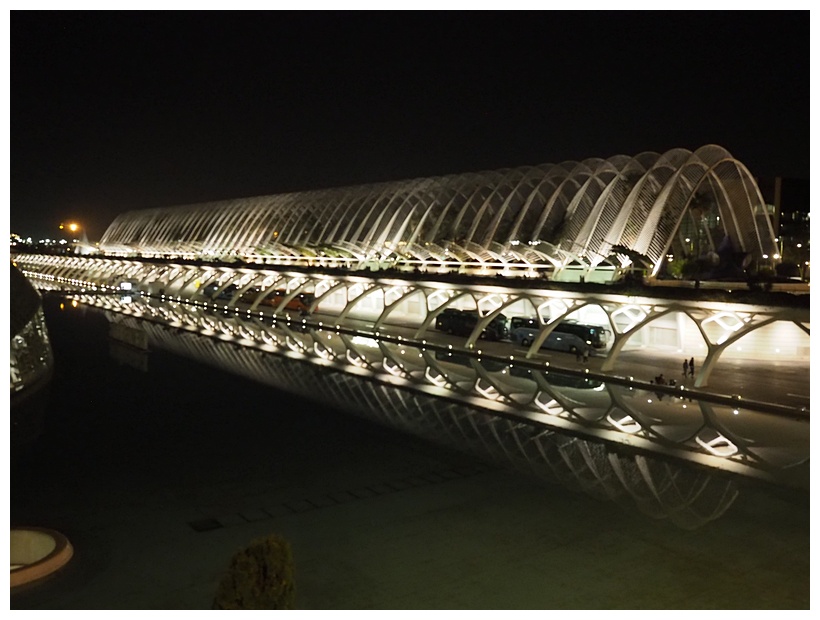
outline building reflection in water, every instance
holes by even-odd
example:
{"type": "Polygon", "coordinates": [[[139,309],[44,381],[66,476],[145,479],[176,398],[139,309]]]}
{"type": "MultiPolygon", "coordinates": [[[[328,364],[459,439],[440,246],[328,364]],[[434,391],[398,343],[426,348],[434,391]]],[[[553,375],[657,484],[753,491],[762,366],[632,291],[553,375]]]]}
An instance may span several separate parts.
{"type": "Polygon", "coordinates": [[[10,267],[10,298],[9,309],[11,329],[10,348],[10,442],[13,451],[21,447],[26,448],[33,443],[42,431],[43,420],[53,373],[54,359],[42,306],[42,298],[40,294],[13,263],[10,267]]]}
{"type": "Polygon", "coordinates": [[[727,512],[746,482],[761,482],[808,494],[809,419],[750,409],[730,400],[658,387],[648,390],[639,385],[564,369],[539,369],[532,364],[415,342],[385,334],[362,334],[301,320],[292,322],[209,310],[193,305],[140,297],[123,302],[113,297],[78,296],[82,303],[105,310],[116,355],[146,369],[146,351],[153,348],[166,350],[353,413],[392,427],[611,502],[639,510],[652,518],[667,519],[682,528],[695,529],[727,512]]]}

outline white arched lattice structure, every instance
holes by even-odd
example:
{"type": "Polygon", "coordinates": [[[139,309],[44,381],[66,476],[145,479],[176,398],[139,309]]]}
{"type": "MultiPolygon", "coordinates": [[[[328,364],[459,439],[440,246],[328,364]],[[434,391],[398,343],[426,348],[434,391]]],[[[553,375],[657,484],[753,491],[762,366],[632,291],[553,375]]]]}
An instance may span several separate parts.
{"type": "Polygon", "coordinates": [[[250,262],[339,266],[407,266],[447,270],[496,268],[548,273],[555,279],[608,279],[631,262],[624,249],[645,256],[657,271],[668,252],[706,254],[729,241],[733,250],[758,259],[776,252],[773,230],[759,191],[749,171],[720,146],[708,145],[693,152],[684,149],[564,163],[233,200],[124,213],[111,224],[100,242],[100,250],[109,255],[154,257],[159,255],[194,258],[240,257],[250,262]],[[697,248],[689,239],[697,235],[697,248]]]}
{"type": "Polygon", "coordinates": [[[809,459],[808,419],[759,416],[748,403],[742,403],[753,424],[738,424],[732,411],[741,405],[733,399],[678,393],[673,388],[629,383],[517,359],[463,351],[425,341],[374,333],[366,335],[343,327],[240,313],[212,311],[204,304],[140,298],[126,303],[117,296],[81,294],[75,297],[82,304],[105,309],[115,340],[171,350],[261,382],[325,401],[407,432],[509,463],[550,480],[556,480],[605,500],[633,503],[656,518],[666,517],[689,529],[719,516],[738,495],[731,487],[720,486],[717,495],[706,489],[709,468],[769,480],[793,480],[795,468],[802,468],[809,459]],[[701,473],[692,478],[672,461],[699,463],[701,473]],[[656,463],[648,455],[656,452],[674,460],[656,463]],[[582,438],[630,449],[608,449],[582,438]],[[666,390],[665,398],[655,390],[666,390]]]}
{"type": "Polygon", "coordinates": [[[492,285],[468,281],[460,283],[395,276],[388,278],[362,273],[328,273],[324,271],[266,266],[233,266],[198,263],[48,255],[22,255],[14,257],[22,272],[43,288],[52,286],[69,290],[119,291],[123,283],[156,297],[207,303],[234,311],[269,316],[296,317],[297,311],[289,303],[298,298],[309,299],[304,310],[340,325],[350,319],[363,321],[375,331],[387,331],[398,326],[412,329],[417,339],[437,339],[436,319],[445,309],[476,310],[480,320],[459,347],[469,350],[476,346],[483,331],[496,316],[534,317],[537,332],[528,346],[527,357],[532,359],[562,319],[576,319],[603,327],[613,336],[597,354],[603,356],[602,370],[615,370],[624,351],[642,349],[670,352],[690,351],[698,356],[699,373],[694,382],[697,387],[707,386],[712,372],[721,357],[773,362],[804,360],[808,365],[810,329],[808,308],[653,296],[651,287],[642,296],[621,294],[614,290],[578,291],[542,287],[512,286],[504,280],[492,285]],[[280,292],[273,303],[270,294],[280,292]]]}

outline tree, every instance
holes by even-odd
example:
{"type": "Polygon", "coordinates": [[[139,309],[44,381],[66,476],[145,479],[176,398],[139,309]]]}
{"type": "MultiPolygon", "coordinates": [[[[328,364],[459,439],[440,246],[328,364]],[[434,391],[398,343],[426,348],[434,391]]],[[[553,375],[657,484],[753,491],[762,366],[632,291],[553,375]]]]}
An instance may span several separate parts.
{"type": "Polygon", "coordinates": [[[213,609],[293,609],[295,604],[295,587],[292,554],[289,543],[275,534],[252,541],[250,545],[233,556],[228,571],[220,581],[213,605],[213,609]]]}

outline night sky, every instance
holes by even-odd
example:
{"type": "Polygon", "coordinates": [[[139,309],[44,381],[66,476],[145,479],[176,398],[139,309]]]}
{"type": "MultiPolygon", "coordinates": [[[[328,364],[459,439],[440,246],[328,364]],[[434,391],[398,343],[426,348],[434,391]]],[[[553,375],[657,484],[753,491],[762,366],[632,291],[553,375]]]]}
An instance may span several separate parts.
{"type": "Polygon", "coordinates": [[[128,210],[580,159],[721,144],[758,176],[809,177],[810,12],[533,12],[301,13],[279,12],[10,12],[10,231],[36,237],[57,235],[59,222],[75,218],[86,226],[90,240],[98,239],[117,214],[128,210]]]}

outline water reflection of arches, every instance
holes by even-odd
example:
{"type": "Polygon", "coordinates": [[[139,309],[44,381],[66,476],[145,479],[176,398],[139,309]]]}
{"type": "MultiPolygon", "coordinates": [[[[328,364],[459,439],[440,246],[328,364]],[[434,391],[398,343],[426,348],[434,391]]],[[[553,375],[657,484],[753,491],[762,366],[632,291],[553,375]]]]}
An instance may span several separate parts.
{"type": "Polygon", "coordinates": [[[735,483],[700,470],[694,472],[638,454],[619,453],[602,445],[552,432],[453,402],[384,384],[375,384],[365,379],[269,355],[245,348],[227,345],[194,335],[173,333],[157,324],[147,328],[152,344],[283,389],[294,390],[311,399],[319,399],[336,408],[342,406],[350,412],[436,442],[501,464],[590,495],[637,509],[653,518],[668,519],[680,527],[694,529],[723,514],[739,495],[735,483]]]}
{"type": "MultiPolygon", "coordinates": [[[[114,296],[85,296],[90,303],[120,312],[154,319],[172,326],[239,341],[244,345],[274,351],[279,347],[320,356],[327,360],[346,360],[363,368],[376,369],[426,385],[432,384],[465,397],[478,397],[519,416],[525,410],[536,419],[562,424],[576,425],[586,432],[590,424],[603,424],[603,431],[617,430],[616,441],[630,434],[630,441],[640,438],[697,453],[715,455],[736,460],[746,456],[742,448],[749,443],[743,436],[715,439],[731,445],[732,450],[713,451],[711,441],[681,431],[694,423],[705,424],[704,412],[692,419],[691,396],[686,397],[667,387],[648,386],[644,389],[622,390],[607,376],[594,380],[576,370],[545,369],[538,363],[527,360],[512,362],[505,357],[498,358],[476,349],[464,349],[389,335],[390,331],[365,337],[355,329],[343,328],[338,324],[325,327],[319,322],[270,315],[184,303],[174,300],[140,299],[139,303],[114,296]],[[682,415],[688,419],[685,423],[677,419],[682,415]]],[[[721,410],[736,410],[735,401],[729,401],[721,410]]]]}
{"type": "Polygon", "coordinates": [[[684,399],[668,391],[658,397],[652,392],[560,370],[539,370],[495,358],[383,336],[364,336],[333,328],[325,330],[301,321],[272,321],[230,312],[218,312],[175,302],[119,304],[110,298],[89,296],[84,300],[109,309],[108,319],[147,333],[152,344],[311,398],[321,397],[335,406],[347,402],[353,412],[435,441],[441,441],[602,498],[635,506],[654,517],[668,518],[682,527],[695,527],[723,513],[738,494],[731,473],[772,480],[789,479],[806,468],[809,452],[807,423],[772,426],[772,418],[746,410],[738,418],[729,404],[684,399]],[[147,321],[137,319],[133,310],[138,307],[147,321]],[[664,455],[660,462],[652,454],[664,455]]]}

